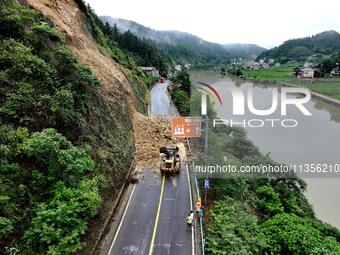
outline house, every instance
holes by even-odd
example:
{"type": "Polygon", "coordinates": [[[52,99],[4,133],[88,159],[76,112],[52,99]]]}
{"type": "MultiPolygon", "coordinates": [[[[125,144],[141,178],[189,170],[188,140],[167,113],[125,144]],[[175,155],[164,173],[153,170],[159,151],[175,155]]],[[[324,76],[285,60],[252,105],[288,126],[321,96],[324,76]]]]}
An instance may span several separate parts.
{"type": "Polygon", "coordinates": [[[157,78],[161,77],[160,76],[159,73],[159,70],[154,67],[143,67],[141,66],[140,68],[143,72],[153,76],[157,78]]]}
{"type": "Polygon", "coordinates": [[[310,67],[301,69],[301,77],[304,78],[308,79],[311,78],[311,79],[314,78],[314,74],[315,76],[314,72],[315,72],[313,68],[308,68],[310,67]]]}
{"type": "Polygon", "coordinates": [[[245,68],[249,70],[257,70],[261,69],[262,65],[259,63],[255,61],[250,61],[246,64],[245,68]]]}
{"type": "Polygon", "coordinates": [[[180,65],[175,65],[174,68],[176,72],[178,72],[182,70],[182,66],[180,65]]]}
{"type": "Polygon", "coordinates": [[[340,69],[338,65],[337,67],[332,69],[330,73],[330,76],[340,76],[340,69]]]}
{"type": "Polygon", "coordinates": [[[189,63],[185,64],[184,66],[188,71],[190,69],[192,65],[189,63]]]}
{"type": "Polygon", "coordinates": [[[303,69],[301,70],[302,72],[302,78],[310,78],[317,77],[321,77],[321,66],[320,64],[306,63],[305,62],[303,69]],[[309,74],[310,76],[312,72],[313,74],[313,76],[311,77],[309,77],[309,74]],[[304,73],[305,73],[308,77],[304,77],[304,73]],[[313,72],[312,71],[313,69],[313,72]]]}
{"type": "Polygon", "coordinates": [[[269,69],[270,67],[271,66],[267,63],[262,63],[261,66],[263,69],[269,69]]]}

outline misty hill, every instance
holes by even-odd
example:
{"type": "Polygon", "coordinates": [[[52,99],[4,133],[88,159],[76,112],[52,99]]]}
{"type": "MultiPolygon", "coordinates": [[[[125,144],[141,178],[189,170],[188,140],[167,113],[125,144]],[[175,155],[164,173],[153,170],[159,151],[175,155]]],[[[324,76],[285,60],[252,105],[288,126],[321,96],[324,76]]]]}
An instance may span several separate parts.
{"type": "Polygon", "coordinates": [[[257,55],[263,51],[264,49],[255,45],[244,45],[240,44],[222,45],[206,41],[198,37],[188,33],[176,31],[157,31],[139,24],[135,22],[123,19],[114,18],[107,16],[102,16],[101,18],[104,23],[107,22],[112,26],[116,25],[118,29],[122,32],[130,30],[133,33],[140,37],[153,41],[160,49],[164,56],[168,56],[175,62],[182,62],[184,63],[189,62],[197,66],[212,66],[218,64],[222,64],[229,61],[232,58],[240,57],[244,58],[248,58],[253,55],[257,55]]]}
{"type": "Polygon", "coordinates": [[[279,60],[281,62],[285,62],[291,60],[303,61],[308,57],[314,54],[330,55],[335,52],[340,51],[340,34],[337,32],[332,30],[320,33],[313,36],[285,41],[282,45],[279,46],[264,52],[258,56],[258,59],[263,58],[271,58],[279,60]]]}
{"type": "Polygon", "coordinates": [[[235,56],[244,58],[248,58],[251,56],[258,56],[265,51],[266,51],[266,49],[255,44],[244,44],[237,43],[233,44],[225,44],[224,46],[231,54],[235,56]]]}

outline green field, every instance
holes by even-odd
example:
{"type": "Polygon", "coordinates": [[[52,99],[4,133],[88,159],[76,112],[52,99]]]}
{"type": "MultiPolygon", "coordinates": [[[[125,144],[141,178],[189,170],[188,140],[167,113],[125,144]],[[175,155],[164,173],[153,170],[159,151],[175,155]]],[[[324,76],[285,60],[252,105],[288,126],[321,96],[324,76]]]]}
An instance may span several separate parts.
{"type": "Polygon", "coordinates": [[[288,81],[293,79],[291,78],[294,78],[292,74],[293,69],[299,65],[297,64],[288,64],[277,67],[271,69],[251,70],[242,70],[243,76],[243,77],[251,79],[255,79],[271,81],[288,81]]]}
{"type": "Polygon", "coordinates": [[[243,77],[247,79],[252,79],[265,82],[271,81],[276,82],[282,82],[294,85],[304,86],[314,91],[325,95],[335,99],[340,100],[340,77],[334,78],[327,77],[319,78],[315,79],[313,83],[304,83],[295,78],[292,73],[294,68],[299,66],[296,64],[287,64],[277,68],[258,70],[242,70],[243,77]]]}
{"type": "Polygon", "coordinates": [[[338,100],[340,100],[340,79],[337,79],[338,82],[334,83],[335,82],[330,83],[324,82],[319,82],[310,84],[306,84],[305,86],[316,92],[320,93],[338,100]]]}

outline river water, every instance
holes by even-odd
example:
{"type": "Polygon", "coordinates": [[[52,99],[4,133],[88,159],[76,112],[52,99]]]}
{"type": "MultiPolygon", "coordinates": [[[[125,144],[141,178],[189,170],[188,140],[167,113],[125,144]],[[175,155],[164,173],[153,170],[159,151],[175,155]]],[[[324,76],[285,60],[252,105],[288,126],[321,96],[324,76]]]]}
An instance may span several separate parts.
{"type": "MultiPolygon", "coordinates": [[[[308,116],[303,115],[295,106],[287,106],[287,116],[281,116],[280,107],[269,117],[274,119],[296,119],[298,126],[290,128],[283,127],[276,121],[274,129],[270,123],[265,123],[264,127],[258,128],[250,127],[246,125],[248,136],[260,149],[265,154],[269,153],[271,158],[277,162],[283,163],[288,165],[293,164],[317,163],[340,164],[340,107],[330,104],[316,98],[312,98],[308,103],[304,104],[312,115],[308,116]]],[[[245,116],[236,118],[232,113],[232,98],[228,88],[233,88],[237,87],[246,93],[251,88],[253,92],[253,98],[255,109],[268,109],[272,103],[272,88],[277,85],[260,84],[221,76],[218,72],[208,71],[193,71],[191,74],[191,80],[209,83],[215,87],[222,99],[223,107],[217,106],[216,110],[219,118],[236,121],[255,119],[266,119],[268,117],[256,116],[249,112],[245,106],[245,116]]],[[[322,220],[333,225],[340,229],[340,179],[325,174],[320,176],[310,175],[300,176],[305,180],[308,185],[306,195],[313,207],[317,217],[322,220]]],[[[292,95],[291,98],[296,98],[298,95],[292,95]]]]}

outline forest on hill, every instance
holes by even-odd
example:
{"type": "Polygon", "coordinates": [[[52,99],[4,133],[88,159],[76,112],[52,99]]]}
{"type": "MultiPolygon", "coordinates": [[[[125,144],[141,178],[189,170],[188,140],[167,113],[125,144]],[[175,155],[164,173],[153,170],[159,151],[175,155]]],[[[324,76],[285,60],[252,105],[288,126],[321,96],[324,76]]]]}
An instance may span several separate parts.
{"type": "Polygon", "coordinates": [[[340,33],[331,30],[320,33],[310,37],[288,40],[279,46],[264,52],[257,57],[258,61],[260,59],[267,58],[267,59],[271,58],[283,63],[294,60],[299,61],[304,61],[308,57],[315,54],[326,55],[330,55],[340,51],[340,33]]]}

